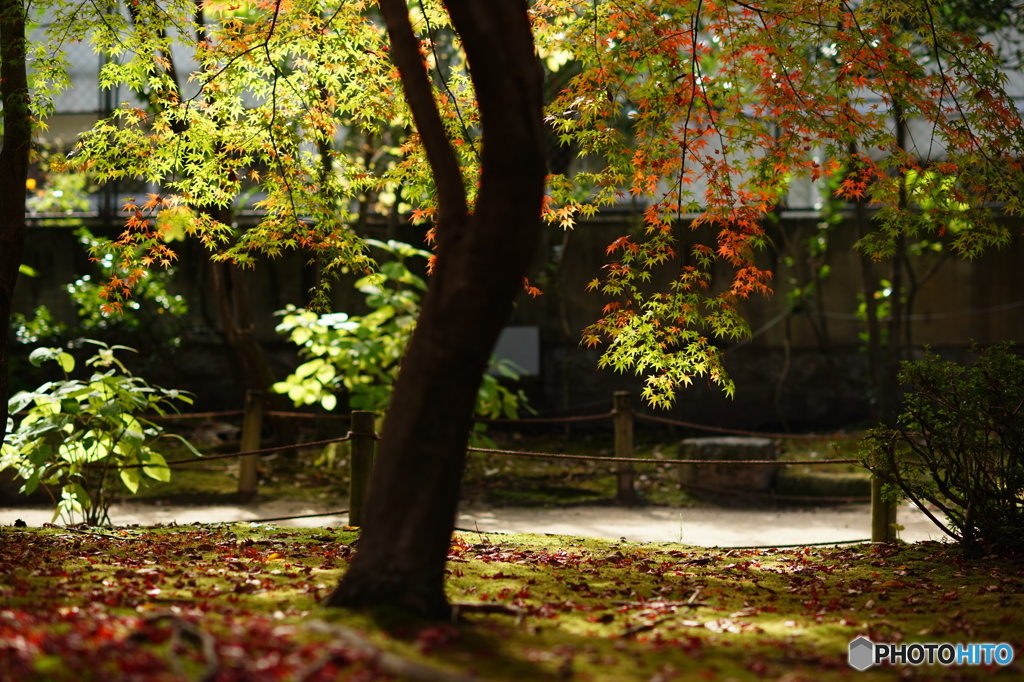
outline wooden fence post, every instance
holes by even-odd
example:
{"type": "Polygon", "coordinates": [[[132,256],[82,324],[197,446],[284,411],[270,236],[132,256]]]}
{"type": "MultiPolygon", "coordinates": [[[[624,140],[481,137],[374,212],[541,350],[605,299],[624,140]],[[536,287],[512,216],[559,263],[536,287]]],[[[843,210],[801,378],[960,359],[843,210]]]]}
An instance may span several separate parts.
{"type": "MultiPolygon", "coordinates": [[[[264,407],[264,392],[256,390],[246,391],[245,407],[240,446],[242,452],[258,450],[260,446],[262,423],[264,407]]],[[[238,491],[240,502],[245,503],[249,502],[256,496],[257,488],[257,455],[245,455],[240,458],[238,491]]]]}
{"type": "Polygon", "coordinates": [[[349,526],[362,526],[363,511],[368,493],[376,445],[375,420],[375,413],[371,411],[353,411],[351,419],[350,442],[350,475],[349,526]]]}
{"type": "MultiPolygon", "coordinates": [[[[632,406],[631,393],[627,391],[617,391],[614,395],[613,409],[614,431],[614,453],[617,458],[634,458],[634,416],[632,406]]],[[[636,501],[636,495],[634,487],[634,469],[631,463],[620,462],[617,471],[617,501],[621,504],[633,505],[636,501]]]]}
{"type": "Polygon", "coordinates": [[[871,483],[871,541],[878,543],[890,543],[896,541],[896,505],[883,499],[882,492],[883,481],[878,477],[872,474],[871,483]]]}

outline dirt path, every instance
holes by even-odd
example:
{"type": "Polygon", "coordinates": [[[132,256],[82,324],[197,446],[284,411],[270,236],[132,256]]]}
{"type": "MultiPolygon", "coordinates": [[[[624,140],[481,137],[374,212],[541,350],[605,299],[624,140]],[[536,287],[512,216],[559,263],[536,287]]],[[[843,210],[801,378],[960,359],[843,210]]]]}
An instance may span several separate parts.
{"type": "MultiPolygon", "coordinates": [[[[469,508],[460,513],[457,526],[468,531],[549,534],[616,539],[623,538],[631,542],[680,542],[694,546],[721,547],[771,546],[861,541],[870,538],[870,509],[867,504],[812,509],[748,509],[640,507],[628,508],[593,506],[558,508],[469,508]]],[[[275,525],[298,527],[323,527],[347,524],[347,514],[330,514],[339,508],[290,500],[279,500],[239,506],[179,507],[130,504],[113,506],[110,516],[116,525],[141,525],[260,521],[310,515],[306,518],[266,521],[275,525]]],[[[905,506],[899,509],[897,522],[905,527],[899,537],[909,542],[944,539],[944,535],[920,510],[905,506]]],[[[18,518],[31,526],[39,526],[52,520],[52,508],[0,508],[0,525],[12,525],[18,518]]]]}

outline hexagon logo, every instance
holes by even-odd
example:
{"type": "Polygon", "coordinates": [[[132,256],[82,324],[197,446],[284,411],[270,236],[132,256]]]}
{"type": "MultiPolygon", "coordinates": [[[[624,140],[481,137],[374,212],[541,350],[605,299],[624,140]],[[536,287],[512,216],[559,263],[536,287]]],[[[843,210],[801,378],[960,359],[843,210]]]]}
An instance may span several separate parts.
{"type": "Polygon", "coordinates": [[[863,671],[872,666],[874,662],[874,646],[872,642],[865,637],[862,636],[850,642],[849,647],[848,661],[850,666],[859,671],[863,671]]]}

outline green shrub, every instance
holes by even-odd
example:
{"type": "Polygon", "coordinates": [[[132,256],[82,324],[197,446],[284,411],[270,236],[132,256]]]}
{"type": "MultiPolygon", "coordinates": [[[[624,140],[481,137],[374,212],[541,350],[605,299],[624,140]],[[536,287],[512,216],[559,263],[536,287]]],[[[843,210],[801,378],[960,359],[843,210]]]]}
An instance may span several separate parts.
{"type": "MultiPolygon", "coordinates": [[[[382,416],[386,410],[404,352],[416,324],[422,292],[426,290],[426,283],[408,268],[406,260],[416,257],[429,258],[429,253],[400,242],[366,241],[393,258],[383,263],[379,272],[356,281],[356,287],[367,296],[365,300],[371,312],[362,316],[337,313],[321,314],[293,306],[277,313],[283,319],[276,329],[300,348],[300,355],[307,360],[284,380],[273,385],[273,390],[288,395],[295,405],[319,404],[328,412],[337,408],[339,393],[346,397],[348,409],[373,411],[382,416]]],[[[500,382],[498,375],[514,381],[519,376],[516,366],[508,360],[493,363],[490,373],[484,376],[478,395],[476,415],[488,418],[515,418],[520,407],[526,407],[526,396],[521,392],[513,392],[500,382]]],[[[480,433],[483,425],[478,423],[476,434],[480,433]]]]}
{"type": "Polygon", "coordinates": [[[906,386],[905,405],[895,427],[878,427],[870,430],[861,454],[866,466],[885,481],[892,494],[905,496],[922,508],[971,555],[992,547],[1013,551],[1024,549],[1024,362],[1006,345],[980,351],[975,363],[968,368],[941,359],[929,351],[922,360],[904,363],[898,378],[906,386]],[[948,527],[926,509],[929,503],[947,516],[948,527]]]}
{"type": "Polygon", "coordinates": [[[11,325],[16,340],[21,344],[59,343],[64,339],[98,338],[110,343],[127,342],[155,357],[164,349],[179,347],[185,330],[185,317],[188,313],[188,306],[183,296],[172,292],[175,268],[152,268],[144,272],[134,287],[132,297],[124,302],[119,314],[111,314],[103,289],[111,277],[124,277],[123,268],[115,260],[112,254],[103,252],[104,242],[84,227],[79,227],[74,233],[87,254],[93,255],[93,273],[82,275],[63,287],[77,312],[77,320],[68,324],[59,322],[45,304],[36,308],[31,317],[18,313],[12,314],[11,325]]]}
{"type": "Polygon", "coordinates": [[[36,367],[47,361],[57,362],[64,374],[64,379],[43,384],[33,391],[20,391],[9,400],[10,415],[21,418],[16,429],[11,418],[0,456],[0,471],[11,467],[24,482],[20,492],[30,494],[42,484],[61,488],[53,519],[63,516],[70,523],[78,515],[91,526],[109,522],[109,510],[118,481],[131,493],[136,493],[146,478],[162,481],[169,480],[170,470],[163,456],[153,450],[152,445],[160,437],[176,437],[198,456],[194,448],[178,436],[163,433],[163,428],[142,416],[147,413],[164,414],[178,403],[192,404],[188,393],[149,386],[143,379],[133,376],[115,355],[115,351],[132,349],[87,340],[99,349],[85,364],[95,369],[87,382],[69,378],[76,364],[73,356],[58,348],[38,348],[29,357],[36,367]]]}

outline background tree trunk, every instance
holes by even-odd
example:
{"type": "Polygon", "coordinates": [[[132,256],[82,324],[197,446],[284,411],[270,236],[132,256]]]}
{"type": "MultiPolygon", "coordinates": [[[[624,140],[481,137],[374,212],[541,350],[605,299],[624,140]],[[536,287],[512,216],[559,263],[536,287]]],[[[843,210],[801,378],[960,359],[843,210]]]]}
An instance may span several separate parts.
{"type": "Polygon", "coordinates": [[[25,10],[20,0],[0,0],[0,97],[3,103],[3,143],[0,149],[0,442],[5,434],[8,416],[10,318],[12,310],[13,294],[19,271],[26,234],[25,207],[25,191],[32,137],[26,67],[25,10]]]}
{"type": "Polygon", "coordinates": [[[468,436],[479,383],[498,335],[507,321],[538,239],[545,172],[545,134],[542,119],[542,72],[534,50],[525,1],[481,2],[474,0],[449,0],[445,3],[466,52],[481,111],[483,146],[479,195],[473,212],[467,216],[463,183],[435,107],[403,0],[382,0],[381,5],[408,100],[428,154],[439,195],[438,256],[416,329],[406,353],[385,423],[357,555],[327,604],[352,607],[394,606],[428,617],[447,618],[450,609],[444,592],[444,570],[456,514],[468,436]]]}

